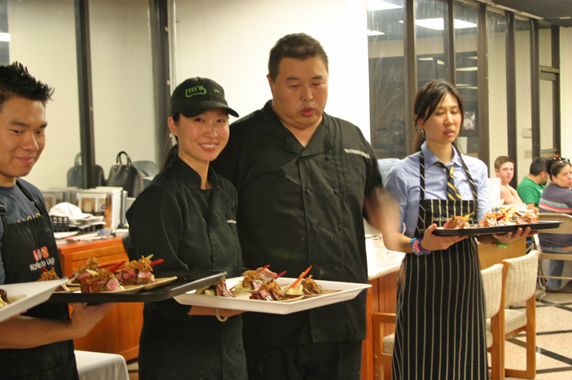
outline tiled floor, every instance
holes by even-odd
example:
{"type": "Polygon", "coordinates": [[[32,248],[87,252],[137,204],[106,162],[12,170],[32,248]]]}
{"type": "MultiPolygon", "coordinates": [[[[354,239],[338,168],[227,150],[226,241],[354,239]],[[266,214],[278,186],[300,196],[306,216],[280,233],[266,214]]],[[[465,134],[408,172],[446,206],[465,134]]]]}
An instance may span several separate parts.
{"type": "MultiPolygon", "coordinates": [[[[553,380],[572,379],[572,285],[568,284],[560,293],[548,293],[538,288],[537,293],[536,324],[537,334],[536,342],[537,348],[537,374],[535,380],[553,380]]],[[[506,363],[507,367],[521,369],[525,369],[525,341],[524,334],[515,337],[506,342],[505,349],[506,363]]],[[[510,376],[506,379],[515,379],[510,376]]]]}
{"type": "MultiPolygon", "coordinates": [[[[537,341],[537,380],[555,380],[572,379],[572,283],[570,283],[559,293],[547,293],[541,289],[537,289],[537,307],[536,311],[537,341]]],[[[525,369],[525,341],[524,334],[515,337],[506,342],[505,351],[507,368],[525,369]]],[[[137,360],[128,363],[130,380],[139,380],[137,360]]],[[[517,378],[507,377],[508,380],[517,378]]]]}

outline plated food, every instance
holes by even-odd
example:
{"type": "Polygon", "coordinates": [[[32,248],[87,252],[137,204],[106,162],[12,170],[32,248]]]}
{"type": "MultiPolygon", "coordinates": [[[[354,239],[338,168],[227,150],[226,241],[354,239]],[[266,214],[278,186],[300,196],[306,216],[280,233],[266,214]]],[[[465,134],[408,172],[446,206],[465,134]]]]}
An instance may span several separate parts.
{"type": "Polygon", "coordinates": [[[6,306],[12,302],[8,297],[7,292],[6,290],[2,289],[0,289],[0,307],[2,307],[6,306]]]}
{"type": "Polygon", "coordinates": [[[16,315],[23,313],[37,305],[46,301],[51,295],[57,287],[67,281],[67,279],[58,279],[60,280],[40,281],[21,283],[1,284],[0,288],[5,291],[4,297],[0,296],[2,306],[0,308],[0,321],[2,321],[16,315]]]}
{"type": "MultiPolygon", "coordinates": [[[[325,293],[317,295],[302,295],[294,299],[282,301],[271,301],[255,299],[251,299],[247,291],[248,298],[236,297],[205,296],[204,294],[198,294],[194,291],[187,292],[173,297],[179,304],[201,306],[215,308],[238,310],[284,315],[311,309],[346,301],[354,298],[360,293],[371,286],[370,284],[354,283],[349,283],[336,281],[314,280],[321,288],[325,293]]],[[[275,280],[282,288],[287,288],[298,280],[293,278],[280,277],[275,280]]],[[[227,287],[231,290],[244,280],[244,277],[226,278],[227,287]]]]}
{"type": "Polygon", "coordinates": [[[151,261],[152,254],[150,256],[129,262],[124,268],[120,269],[126,261],[111,265],[100,265],[95,257],[89,258],[84,266],[78,268],[74,271],[67,284],[69,288],[62,291],[77,291],[78,286],[82,293],[117,292],[135,292],[140,290],[147,286],[147,289],[151,289],[171,283],[177,278],[160,279],[156,279],[152,272],[154,266],[164,261],[162,260],[151,261]]]}
{"type": "MultiPolygon", "coordinates": [[[[49,271],[44,267],[42,267],[42,271],[41,278],[36,281],[48,281],[55,280],[59,279],[59,277],[56,273],[53,267],[49,271]]],[[[58,288],[54,291],[70,291],[70,290],[66,285],[65,283],[58,286],[58,288]]]]}
{"type": "Polygon", "coordinates": [[[312,275],[306,276],[313,266],[310,266],[307,270],[302,273],[294,282],[286,284],[278,284],[277,279],[286,273],[284,272],[274,277],[265,277],[260,272],[251,270],[244,272],[243,277],[232,287],[229,290],[224,277],[215,284],[205,288],[197,290],[196,294],[201,294],[211,296],[269,301],[290,301],[323,294],[330,294],[340,290],[325,290],[313,280],[312,275]]]}
{"type": "Polygon", "coordinates": [[[473,226],[468,223],[468,219],[472,216],[473,213],[463,216],[452,216],[450,220],[442,227],[445,229],[459,229],[483,227],[492,227],[512,225],[531,224],[538,223],[538,216],[531,210],[524,210],[513,207],[504,206],[499,208],[494,209],[486,214],[479,222],[478,225],[473,226]]]}
{"type": "Polygon", "coordinates": [[[471,215],[459,216],[454,216],[442,227],[438,227],[432,234],[439,236],[456,236],[506,234],[510,232],[515,232],[520,228],[524,229],[529,227],[532,232],[549,229],[556,228],[562,223],[558,221],[538,221],[537,215],[531,210],[525,209],[521,207],[507,206],[503,206],[494,209],[489,212],[477,223],[469,225],[468,220],[471,215]]]}

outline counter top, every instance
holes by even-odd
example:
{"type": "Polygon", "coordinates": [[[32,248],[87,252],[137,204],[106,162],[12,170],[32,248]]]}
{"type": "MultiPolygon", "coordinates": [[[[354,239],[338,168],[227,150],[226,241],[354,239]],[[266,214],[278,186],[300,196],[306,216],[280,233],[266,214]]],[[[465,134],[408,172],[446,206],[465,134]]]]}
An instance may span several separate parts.
{"type": "Polygon", "coordinates": [[[368,280],[370,281],[381,277],[399,270],[403,259],[406,253],[388,250],[384,245],[380,235],[373,235],[366,235],[366,247],[368,266],[368,280]]]}

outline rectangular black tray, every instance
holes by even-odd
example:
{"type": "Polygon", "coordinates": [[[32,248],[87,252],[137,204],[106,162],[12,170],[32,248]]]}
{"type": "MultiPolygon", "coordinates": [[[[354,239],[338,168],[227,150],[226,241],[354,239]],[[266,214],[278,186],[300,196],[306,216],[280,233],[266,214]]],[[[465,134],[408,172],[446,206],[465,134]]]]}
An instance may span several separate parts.
{"type": "Polygon", "coordinates": [[[109,292],[105,293],[82,293],[76,292],[72,293],[54,292],[47,302],[54,303],[71,303],[75,302],[86,303],[129,302],[153,302],[162,301],[187,292],[205,287],[217,282],[227,273],[223,271],[207,270],[198,270],[196,271],[174,272],[160,272],[160,278],[178,276],[177,280],[169,284],[150,290],[142,290],[136,293],[109,292]]]}
{"type": "Polygon", "coordinates": [[[527,227],[531,227],[531,231],[536,231],[548,229],[558,228],[562,221],[539,221],[538,223],[509,225],[489,227],[475,227],[464,229],[444,229],[440,226],[432,233],[437,236],[461,236],[478,235],[505,234],[509,232],[514,232],[519,228],[525,229],[527,227]]]}

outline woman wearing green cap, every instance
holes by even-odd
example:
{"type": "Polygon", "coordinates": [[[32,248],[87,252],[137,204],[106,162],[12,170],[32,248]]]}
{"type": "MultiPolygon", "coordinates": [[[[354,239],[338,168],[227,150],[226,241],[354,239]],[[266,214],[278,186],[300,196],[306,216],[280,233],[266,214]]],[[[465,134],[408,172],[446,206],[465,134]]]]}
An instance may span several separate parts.
{"type": "MultiPolygon", "coordinates": [[[[129,256],[131,260],[150,255],[155,259],[164,259],[164,262],[154,268],[155,275],[160,277],[162,271],[217,270],[226,271],[228,277],[241,276],[242,262],[236,224],[237,192],[229,181],[217,175],[210,167],[210,162],[217,158],[226,145],[229,137],[229,115],[239,115],[227,105],[222,87],[210,79],[197,77],[185,81],[174,90],[171,99],[171,115],[168,120],[169,129],[178,141],[168,154],[164,167],[149,186],[139,195],[127,214],[130,230],[129,256]]],[[[144,322],[140,340],[139,367],[139,379],[247,379],[246,365],[242,340],[242,323],[240,311],[226,310],[178,304],[174,299],[144,305],[144,322]]]]}

